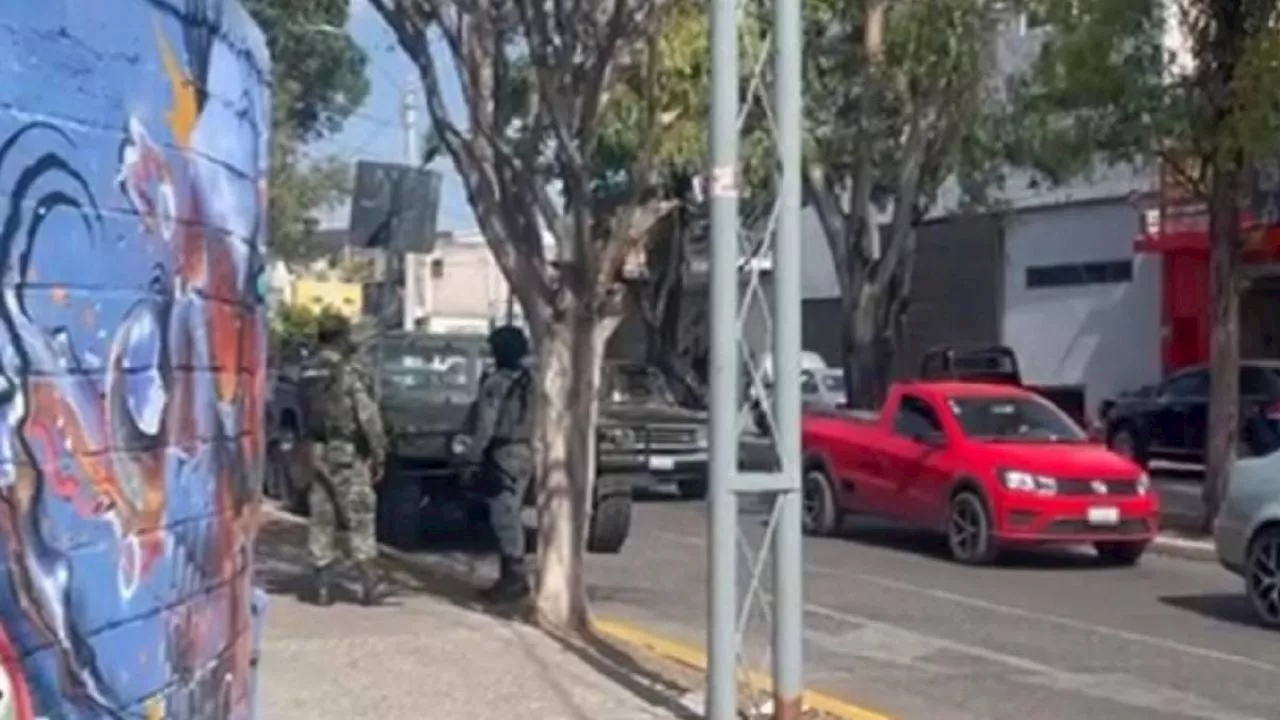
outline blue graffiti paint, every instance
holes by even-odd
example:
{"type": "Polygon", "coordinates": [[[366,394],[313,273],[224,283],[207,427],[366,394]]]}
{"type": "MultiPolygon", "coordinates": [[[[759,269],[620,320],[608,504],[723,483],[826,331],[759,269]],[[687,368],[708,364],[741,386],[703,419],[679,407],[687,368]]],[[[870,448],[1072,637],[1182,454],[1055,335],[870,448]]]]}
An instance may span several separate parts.
{"type": "Polygon", "coordinates": [[[260,34],[237,0],[116,0],[109,2],[0,3],[0,260],[0,677],[0,718],[252,718],[255,657],[262,603],[251,587],[254,512],[262,467],[265,330],[261,287],[268,127],[267,56],[260,34]]]}

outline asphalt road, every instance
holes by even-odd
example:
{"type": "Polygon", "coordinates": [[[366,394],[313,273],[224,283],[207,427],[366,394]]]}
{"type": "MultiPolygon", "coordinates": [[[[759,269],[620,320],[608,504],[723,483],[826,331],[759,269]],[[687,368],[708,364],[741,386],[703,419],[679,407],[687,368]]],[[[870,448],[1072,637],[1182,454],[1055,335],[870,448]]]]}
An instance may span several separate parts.
{"type": "MultiPolygon", "coordinates": [[[[1089,554],[1069,552],[1014,556],[1006,566],[988,569],[961,567],[947,561],[942,542],[878,522],[852,521],[840,538],[805,540],[806,684],[898,720],[1135,720],[1181,718],[1272,720],[1280,717],[1280,636],[1252,626],[1239,581],[1213,564],[1149,555],[1137,569],[1099,568],[1089,554]]],[[[595,612],[701,648],[705,638],[705,504],[655,497],[637,505],[633,535],[621,555],[590,557],[587,580],[595,612]]],[[[752,664],[768,669],[762,641],[768,637],[767,623],[757,615],[748,633],[752,664]]],[[[1193,482],[1165,483],[1170,502],[1199,492],[1193,482]]],[[[755,545],[763,533],[762,517],[744,520],[744,535],[755,545]]]]}

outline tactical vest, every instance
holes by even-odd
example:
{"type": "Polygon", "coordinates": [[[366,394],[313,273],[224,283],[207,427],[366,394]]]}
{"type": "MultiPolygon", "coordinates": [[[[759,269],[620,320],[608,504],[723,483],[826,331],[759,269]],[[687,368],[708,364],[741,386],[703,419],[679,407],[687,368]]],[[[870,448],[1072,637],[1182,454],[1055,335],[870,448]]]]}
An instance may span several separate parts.
{"type": "Polygon", "coordinates": [[[526,442],[532,438],[533,430],[533,414],[530,400],[532,392],[532,372],[523,368],[519,370],[499,370],[494,373],[513,374],[499,402],[493,435],[496,440],[508,442],[526,442]]]}
{"type": "Polygon", "coordinates": [[[322,357],[313,363],[309,363],[303,370],[299,388],[300,403],[303,414],[303,422],[308,439],[319,442],[343,440],[356,441],[359,430],[354,401],[349,390],[349,383],[355,380],[347,376],[348,370],[341,361],[336,362],[322,357]]]}

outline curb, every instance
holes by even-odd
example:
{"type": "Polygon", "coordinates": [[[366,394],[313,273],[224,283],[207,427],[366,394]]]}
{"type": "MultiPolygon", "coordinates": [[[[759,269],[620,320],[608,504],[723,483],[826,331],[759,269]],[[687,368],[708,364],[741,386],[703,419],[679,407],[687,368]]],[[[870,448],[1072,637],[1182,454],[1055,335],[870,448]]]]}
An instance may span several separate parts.
{"type": "MultiPolygon", "coordinates": [[[[707,671],[708,659],[701,650],[621,621],[593,617],[592,628],[598,635],[616,642],[640,648],[671,662],[682,665],[702,673],[707,671]]],[[[821,692],[805,689],[802,694],[802,708],[818,711],[841,720],[892,720],[887,716],[821,692]]],[[[744,674],[749,686],[768,695],[772,695],[772,680],[766,675],[748,669],[744,674]]]]}
{"type": "Polygon", "coordinates": [[[1172,535],[1163,534],[1156,537],[1149,547],[1150,552],[1160,555],[1193,561],[1214,563],[1218,562],[1217,552],[1213,543],[1209,541],[1187,539],[1172,535]]]}

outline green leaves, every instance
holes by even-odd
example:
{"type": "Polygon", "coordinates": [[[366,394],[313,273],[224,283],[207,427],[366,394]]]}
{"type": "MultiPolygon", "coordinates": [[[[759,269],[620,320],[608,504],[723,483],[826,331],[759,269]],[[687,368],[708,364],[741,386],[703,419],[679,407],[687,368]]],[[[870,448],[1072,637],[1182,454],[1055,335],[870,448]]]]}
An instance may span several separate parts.
{"type": "Polygon", "coordinates": [[[291,263],[307,259],[314,253],[307,243],[314,230],[313,214],[317,210],[337,203],[349,192],[350,174],[348,163],[331,158],[306,163],[300,152],[302,146],[337,132],[345,120],[359,108],[369,92],[366,55],[344,30],[348,14],[348,0],[246,0],[246,7],[264,31],[273,62],[272,133],[269,186],[269,247],[273,255],[291,263]]]}
{"type": "MultiPolygon", "coordinates": [[[[708,153],[711,83],[708,4],[697,0],[674,0],[665,7],[655,57],[647,60],[656,64],[652,78],[645,62],[634,63],[620,79],[605,103],[597,152],[600,177],[613,179],[628,172],[640,155],[647,130],[651,102],[654,107],[658,130],[654,167],[662,174],[682,175],[700,173],[708,153]]],[[[745,187],[765,190],[773,175],[773,150],[757,97],[749,95],[751,75],[765,48],[763,42],[767,18],[758,17],[758,5],[740,15],[741,91],[744,105],[751,103],[741,142],[745,187]]]]}
{"type": "Polygon", "coordinates": [[[1000,137],[1004,129],[996,92],[990,81],[995,65],[995,44],[1003,18],[994,4],[985,0],[900,0],[888,4],[879,42],[879,58],[867,56],[868,0],[806,0],[806,118],[809,128],[807,162],[820,165],[834,184],[852,185],[863,142],[871,148],[872,194],[875,198],[898,195],[899,169],[915,155],[924,152],[924,169],[915,197],[896,198],[912,205],[929,203],[943,179],[960,175],[962,188],[980,194],[994,175],[1003,146],[1000,137]],[[917,125],[928,141],[908,148],[912,127],[917,125]]]}
{"type": "Polygon", "coordinates": [[[1164,46],[1167,18],[1162,0],[1027,0],[1026,9],[1044,21],[1040,54],[1026,73],[1014,78],[1010,88],[1012,124],[1018,130],[1010,145],[1010,160],[1040,171],[1056,183],[1089,173],[1098,163],[1137,162],[1159,153],[1166,141],[1192,135],[1192,118],[1176,109],[1186,104],[1188,87],[1181,81],[1166,75],[1168,60],[1164,46]]]}
{"type": "Polygon", "coordinates": [[[364,101],[369,91],[367,74],[368,58],[344,29],[348,16],[348,0],[245,0],[246,7],[265,34],[273,65],[273,107],[277,110],[276,123],[287,123],[299,141],[309,142],[338,131],[343,123],[364,101]]]}
{"type": "Polygon", "coordinates": [[[1206,163],[1239,152],[1256,162],[1280,151],[1280,86],[1274,81],[1280,68],[1280,31],[1275,0],[1251,0],[1240,5],[1245,20],[1235,30],[1220,26],[1213,0],[1072,0],[1025,0],[1030,7],[1044,14],[1051,22],[1039,60],[1014,88],[1018,133],[1011,157],[1044,172],[1050,179],[1061,182],[1087,173],[1098,163],[1164,161],[1178,175],[1197,183],[1199,193],[1207,193],[1201,172],[1206,163]],[[1239,48],[1239,61],[1227,59],[1230,71],[1214,59],[1215,47],[1228,41],[1239,48]],[[1222,73],[1232,76],[1224,84],[1222,73]]]}

